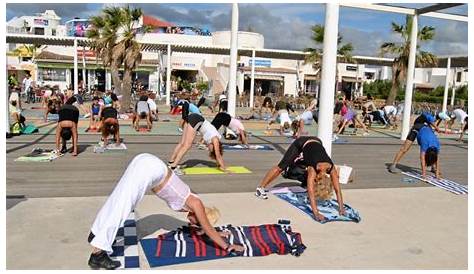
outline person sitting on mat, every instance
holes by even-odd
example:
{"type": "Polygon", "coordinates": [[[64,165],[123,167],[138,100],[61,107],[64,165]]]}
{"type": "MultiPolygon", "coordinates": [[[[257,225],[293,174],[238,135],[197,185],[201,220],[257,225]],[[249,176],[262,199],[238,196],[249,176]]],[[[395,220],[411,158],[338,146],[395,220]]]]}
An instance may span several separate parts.
{"type": "Polygon", "coordinates": [[[145,119],[147,123],[147,130],[150,131],[152,126],[151,115],[150,107],[149,106],[148,101],[147,103],[148,97],[146,96],[142,96],[135,106],[135,111],[133,119],[133,124],[135,128],[136,131],[139,131],[139,125],[140,119],[145,119]]]}
{"type": "Polygon", "coordinates": [[[192,113],[187,118],[180,142],[177,144],[169,161],[170,168],[179,174],[181,174],[181,170],[177,166],[186,153],[192,146],[192,144],[197,132],[199,131],[209,150],[209,157],[216,160],[218,168],[223,171],[227,171],[222,157],[223,153],[222,143],[219,141],[222,137],[214,126],[200,115],[199,114],[192,113]]]}
{"type": "Polygon", "coordinates": [[[103,146],[106,147],[108,143],[108,136],[113,134],[116,144],[120,145],[119,123],[118,120],[118,111],[113,107],[106,107],[101,110],[100,115],[100,124],[99,128],[102,132],[102,139],[104,143],[103,146]]]}
{"type": "Polygon", "coordinates": [[[389,172],[395,173],[400,172],[396,166],[400,161],[404,155],[408,152],[416,138],[418,134],[420,129],[425,126],[430,126],[434,128],[439,133],[439,129],[435,123],[435,117],[429,113],[424,112],[415,119],[414,124],[406,138],[405,142],[402,145],[400,149],[397,153],[392,163],[388,168],[389,172]]]}
{"type": "Polygon", "coordinates": [[[244,246],[230,244],[222,235],[215,230],[213,226],[217,220],[219,214],[216,209],[212,209],[205,207],[199,196],[191,192],[190,187],[171,171],[162,160],[155,156],[147,153],[143,153],[134,157],[127,167],[122,176],[98,213],[93,223],[87,240],[93,248],[88,263],[91,268],[98,269],[102,268],[113,269],[120,267],[120,262],[112,260],[108,254],[113,253],[112,246],[119,228],[123,226],[130,213],[134,210],[147,191],[151,190],[157,197],[165,201],[172,210],[182,212],[188,212],[187,217],[191,225],[199,226],[215,245],[227,252],[244,252],[244,246]]]}
{"type": "Polygon", "coordinates": [[[318,119],[317,116],[318,118],[317,110],[309,111],[310,110],[305,110],[302,114],[297,116],[293,121],[291,125],[293,132],[293,137],[296,138],[301,137],[304,131],[304,125],[311,125],[313,120],[317,123],[318,119]]]}
{"type": "Polygon", "coordinates": [[[296,139],[290,146],[283,156],[278,165],[271,168],[262,180],[256,190],[255,196],[264,199],[268,198],[265,188],[273,181],[284,171],[297,160],[300,160],[301,164],[307,169],[307,183],[308,196],[313,213],[317,220],[324,220],[325,217],[319,213],[317,206],[316,200],[314,195],[315,191],[315,186],[322,180],[324,176],[330,176],[337,198],[339,206],[339,213],[344,216],[345,212],[339,180],[338,174],[332,160],[328,155],[319,138],[310,136],[303,136],[296,139]]]}
{"type": "Polygon", "coordinates": [[[440,172],[439,159],[440,145],[439,141],[437,137],[434,133],[432,128],[428,124],[419,129],[417,136],[417,141],[420,147],[420,160],[421,164],[422,176],[425,177],[426,175],[426,167],[431,166],[435,173],[436,178],[440,179],[440,172]]]}
{"type": "Polygon", "coordinates": [[[67,150],[67,140],[72,139],[73,148],[72,149],[73,156],[77,156],[78,150],[78,129],[77,129],[79,117],[79,110],[74,106],[70,104],[66,104],[62,106],[58,113],[59,115],[59,120],[56,129],[56,152],[65,153],[67,150]],[[60,139],[62,139],[62,147],[60,151],[60,139]]]}
{"type": "Polygon", "coordinates": [[[271,115],[271,114],[273,111],[273,106],[271,97],[267,96],[266,96],[263,101],[263,102],[260,107],[259,112],[260,117],[266,116],[267,115],[271,115]]]}
{"type": "Polygon", "coordinates": [[[222,125],[223,126],[227,127],[238,135],[240,141],[243,145],[248,146],[247,136],[243,125],[238,119],[231,117],[231,115],[227,113],[223,112],[219,112],[214,118],[211,123],[218,131],[222,125]]]}
{"type": "Polygon", "coordinates": [[[90,117],[89,129],[95,130],[98,126],[99,120],[99,115],[101,108],[101,107],[99,103],[99,98],[98,96],[94,96],[91,104],[90,111],[91,114],[90,117]]]}

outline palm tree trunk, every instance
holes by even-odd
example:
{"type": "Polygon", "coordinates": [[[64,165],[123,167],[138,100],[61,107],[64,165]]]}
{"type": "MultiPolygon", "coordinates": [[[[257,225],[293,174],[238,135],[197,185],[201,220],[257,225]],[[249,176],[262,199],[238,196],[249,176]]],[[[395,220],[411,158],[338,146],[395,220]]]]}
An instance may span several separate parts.
{"type": "Polygon", "coordinates": [[[112,82],[114,86],[116,94],[118,95],[122,95],[122,83],[119,76],[119,68],[117,67],[111,67],[111,72],[112,82]]]}
{"type": "Polygon", "coordinates": [[[399,78],[400,74],[399,67],[395,62],[392,66],[392,84],[391,89],[388,96],[386,101],[386,105],[393,105],[394,102],[396,98],[399,88],[399,78]]]}
{"type": "Polygon", "coordinates": [[[128,69],[124,69],[124,73],[122,85],[122,110],[126,112],[127,111],[131,108],[133,108],[133,106],[131,106],[131,90],[132,74],[132,70],[128,69]]]}

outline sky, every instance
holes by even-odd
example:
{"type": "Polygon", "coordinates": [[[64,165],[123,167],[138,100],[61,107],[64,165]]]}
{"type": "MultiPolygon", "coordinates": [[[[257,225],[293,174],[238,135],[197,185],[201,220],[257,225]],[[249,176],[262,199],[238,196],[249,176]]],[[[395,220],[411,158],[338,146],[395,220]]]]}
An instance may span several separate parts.
{"type": "MultiPolygon", "coordinates": [[[[264,35],[265,42],[265,48],[272,49],[299,50],[317,46],[311,39],[311,26],[318,24],[324,24],[325,10],[325,5],[318,3],[311,4],[267,3],[257,4],[239,3],[239,30],[246,31],[250,29],[264,35]]],[[[340,7],[339,24],[339,32],[343,39],[343,43],[352,43],[354,50],[353,55],[379,56],[381,44],[385,42],[400,42],[400,37],[391,32],[391,21],[402,25],[405,21],[405,15],[382,12],[340,7]]],[[[231,4],[181,4],[129,3],[129,5],[142,8],[145,14],[176,24],[206,28],[211,31],[229,30],[231,22],[231,4]]],[[[432,41],[421,43],[420,48],[440,56],[447,55],[468,55],[468,23],[424,17],[419,18],[419,27],[428,25],[435,27],[435,35],[432,41]]],[[[56,3],[44,4],[7,3],[6,17],[7,21],[16,16],[28,15],[43,12],[47,9],[53,9],[62,19],[63,23],[75,17],[84,18],[94,15],[98,15],[103,7],[111,4],[91,3],[70,3],[66,4],[56,3]]],[[[445,11],[456,14],[467,15],[468,4],[448,9],[445,11]]],[[[401,4],[391,3],[391,5],[399,5],[407,7],[419,8],[430,4],[401,4]]]]}

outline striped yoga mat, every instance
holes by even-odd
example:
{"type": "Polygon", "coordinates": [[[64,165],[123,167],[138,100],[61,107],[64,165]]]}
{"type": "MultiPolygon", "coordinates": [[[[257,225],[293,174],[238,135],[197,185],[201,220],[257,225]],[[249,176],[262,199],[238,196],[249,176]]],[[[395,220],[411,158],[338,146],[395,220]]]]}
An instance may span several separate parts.
{"type": "Polygon", "coordinates": [[[422,175],[416,172],[402,172],[402,174],[409,176],[428,183],[435,186],[439,187],[455,194],[468,194],[468,189],[467,185],[462,185],[452,181],[443,178],[441,179],[437,179],[436,177],[429,175],[426,176],[426,178],[423,178],[422,175]]]}
{"type": "Polygon", "coordinates": [[[290,226],[277,224],[266,224],[257,226],[231,226],[231,225],[216,227],[217,231],[231,233],[227,239],[228,244],[239,244],[245,247],[243,254],[230,254],[218,246],[205,235],[200,235],[196,229],[184,226],[174,231],[159,235],[158,238],[142,239],[141,243],[147,259],[151,267],[194,262],[238,256],[252,257],[255,256],[266,256],[274,253],[282,255],[291,254],[298,257],[306,248],[303,244],[300,234],[292,231],[290,226]]]}

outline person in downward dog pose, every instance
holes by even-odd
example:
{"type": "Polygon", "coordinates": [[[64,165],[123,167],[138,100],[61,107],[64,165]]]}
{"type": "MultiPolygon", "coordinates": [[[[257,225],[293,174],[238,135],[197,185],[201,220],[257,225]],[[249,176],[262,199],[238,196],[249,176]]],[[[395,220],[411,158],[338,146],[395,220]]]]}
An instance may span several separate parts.
{"type": "Polygon", "coordinates": [[[190,190],[189,186],[171,171],[162,160],[155,156],[147,153],[143,153],[136,156],[130,163],[109,197],[98,213],[91,228],[88,240],[93,249],[87,264],[92,268],[97,269],[101,268],[114,269],[120,266],[120,262],[112,260],[108,254],[113,252],[112,248],[118,229],[122,226],[129,215],[141,200],[146,192],[150,190],[159,198],[165,201],[170,208],[176,211],[187,212],[187,217],[192,225],[199,226],[206,235],[220,248],[228,252],[242,252],[245,247],[238,245],[230,245],[223,236],[214,229],[213,224],[217,221],[218,213],[216,209],[206,208],[199,197],[190,190]]]}
{"type": "Polygon", "coordinates": [[[302,135],[304,131],[304,125],[311,125],[313,120],[317,123],[318,119],[318,115],[317,110],[309,111],[310,110],[305,110],[302,114],[298,115],[292,122],[291,126],[292,126],[293,133],[293,137],[297,138],[301,136],[303,136],[302,135]]]}
{"type": "Polygon", "coordinates": [[[231,115],[227,113],[223,112],[219,112],[214,118],[212,122],[211,123],[218,131],[222,125],[223,126],[227,127],[234,132],[239,135],[239,139],[242,144],[247,146],[248,144],[247,139],[247,135],[245,131],[245,129],[243,125],[238,119],[231,117],[231,115]]]}
{"type": "Polygon", "coordinates": [[[120,145],[119,123],[118,120],[118,111],[113,107],[107,107],[102,109],[100,115],[101,119],[99,128],[102,132],[102,139],[104,143],[104,146],[107,146],[108,142],[108,137],[109,135],[113,135],[116,143],[116,145],[120,145]]]}
{"type": "Polygon", "coordinates": [[[255,195],[260,198],[264,199],[268,198],[265,188],[283,172],[297,161],[301,165],[306,168],[307,172],[306,179],[308,196],[313,213],[316,219],[323,221],[325,217],[319,213],[316,200],[314,193],[317,186],[324,178],[324,176],[330,176],[333,188],[334,188],[339,206],[339,213],[344,216],[345,212],[339,180],[338,174],[332,160],[327,154],[319,138],[310,136],[304,136],[296,139],[290,146],[277,166],[273,166],[266,174],[257,188],[255,195]]]}
{"type": "Polygon", "coordinates": [[[178,164],[187,152],[192,146],[192,144],[197,132],[201,134],[209,150],[209,156],[216,161],[218,168],[224,171],[227,171],[222,157],[223,153],[222,143],[219,141],[222,137],[214,126],[200,115],[193,113],[187,116],[187,120],[184,126],[182,137],[180,141],[175,148],[171,157],[168,163],[170,168],[178,174],[181,174],[181,170],[178,168],[178,164]]]}

